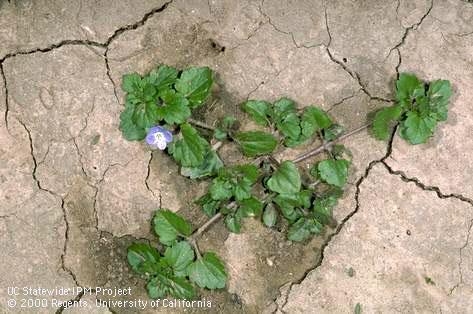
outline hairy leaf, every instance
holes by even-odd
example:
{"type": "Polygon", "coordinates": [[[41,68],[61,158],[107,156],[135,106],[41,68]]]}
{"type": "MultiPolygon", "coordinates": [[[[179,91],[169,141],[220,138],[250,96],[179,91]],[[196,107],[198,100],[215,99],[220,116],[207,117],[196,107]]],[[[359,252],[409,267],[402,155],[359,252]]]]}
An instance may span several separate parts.
{"type": "Polygon", "coordinates": [[[418,144],[425,143],[432,134],[437,122],[434,118],[430,116],[422,117],[417,113],[412,111],[407,113],[407,117],[406,120],[402,121],[400,125],[400,135],[410,143],[413,144],[418,144]]]}
{"type": "Polygon", "coordinates": [[[297,207],[301,206],[299,197],[298,197],[293,194],[281,194],[279,195],[273,199],[274,203],[278,205],[280,209],[282,214],[288,221],[293,222],[298,218],[302,215],[301,214],[299,210],[296,210],[296,206],[297,207]]]}
{"type": "Polygon", "coordinates": [[[143,274],[153,274],[159,271],[159,267],[158,263],[161,257],[158,251],[153,247],[147,244],[141,243],[134,243],[128,247],[127,252],[127,256],[128,262],[132,269],[138,273],[143,274]]]}
{"type": "Polygon", "coordinates": [[[243,177],[247,179],[252,185],[256,182],[259,175],[258,168],[256,165],[250,164],[243,164],[241,165],[237,165],[232,167],[232,175],[234,176],[243,175],[243,177]]]}
{"type": "Polygon", "coordinates": [[[250,100],[242,104],[242,109],[249,114],[252,119],[258,124],[266,127],[269,123],[268,117],[271,116],[272,111],[271,108],[271,104],[265,101],[257,100],[250,100]]]}
{"type": "Polygon", "coordinates": [[[157,108],[159,120],[165,120],[169,124],[177,124],[184,123],[191,114],[189,107],[189,103],[187,99],[182,95],[170,89],[168,89],[160,93],[160,97],[164,102],[157,108]]]}
{"type": "Polygon", "coordinates": [[[220,200],[214,200],[211,196],[209,192],[201,197],[196,201],[197,204],[201,206],[203,211],[210,217],[214,216],[219,208],[220,204],[220,200]]]}
{"type": "Polygon", "coordinates": [[[134,105],[127,102],[125,109],[120,115],[120,125],[119,127],[123,135],[127,140],[132,141],[136,141],[143,140],[146,136],[146,132],[145,128],[140,127],[134,123],[132,119],[134,110],[134,105]]]}
{"type": "Polygon", "coordinates": [[[302,217],[298,219],[295,223],[291,225],[288,231],[288,238],[289,240],[299,242],[307,239],[310,235],[311,234],[309,224],[306,219],[302,217]]]}
{"type": "Polygon", "coordinates": [[[182,166],[187,167],[197,167],[201,166],[203,162],[209,148],[209,144],[205,139],[201,137],[195,129],[187,123],[181,124],[181,131],[183,138],[175,142],[172,152],[174,159],[179,162],[182,166]]]}
{"type": "Polygon", "coordinates": [[[200,166],[196,167],[181,167],[181,175],[188,177],[191,179],[203,178],[204,177],[211,176],[217,173],[219,169],[223,168],[223,163],[222,161],[216,152],[212,150],[208,150],[203,162],[200,166]]]}
{"type": "Polygon", "coordinates": [[[447,119],[448,107],[448,103],[452,93],[450,81],[446,80],[437,80],[430,83],[427,95],[430,103],[430,107],[432,114],[435,114],[435,118],[439,121],[444,121],[447,119]]]}
{"type": "Polygon", "coordinates": [[[338,124],[332,124],[331,126],[323,130],[323,134],[324,140],[328,141],[332,141],[336,139],[342,135],[345,131],[345,128],[342,126],[338,124]]]}
{"type": "Polygon", "coordinates": [[[146,129],[151,127],[155,125],[160,118],[158,111],[158,107],[154,101],[147,102],[141,102],[136,104],[132,115],[132,120],[134,124],[141,128],[146,129]]]}
{"type": "Polygon", "coordinates": [[[291,113],[296,113],[296,107],[294,101],[291,100],[287,98],[282,98],[280,99],[274,103],[273,116],[274,121],[278,121],[283,119],[286,116],[291,113]]]}
{"type": "Polygon", "coordinates": [[[214,200],[226,200],[231,198],[233,194],[234,187],[231,182],[228,181],[223,178],[217,178],[213,180],[212,184],[209,189],[209,192],[211,196],[214,200]]]}
{"type": "Polygon", "coordinates": [[[209,94],[213,82],[211,69],[207,67],[202,67],[200,68],[190,68],[184,71],[176,82],[175,86],[176,90],[185,96],[189,100],[191,107],[196,107],[202,104],[209,94]]]}
{"type": "Polygon", "coordinates": [[[416,97],[425,94],[425,90],[424,85],[415,75],[407,73],[401,73],[396,83],[397,90],[396,91],[396,98],[403,108],[409,108],[416,97]]]}
{"type": "Polygon", "coordinates": [[[402,113],[402,108],[399,104],[395,106],[387,107],[382,109],[376,113],[373,123],[372,129],[374,134],[377,139],[383,140],[387,140],[389,136],[389,130],[391,121],[395,121],[399,119],[402,113]]]}
{"type": "Polygon", "coordinates": [[[190,224],[183,218],[175,213],[169,210],[165,209],[161,209],[156,212],[153,220],[154,226],[154,231],[159,237],[160,242],[166,245],[171,245],[177,238],[177,236],[189,236],[192,232],[192,228],[190,224]]]}
{"type": "Polygon", "coordinates": [[[319,175],[321,179],[329,184],[339,187],[343,187],[347,181],[348,173],[349,161],[343,159],[337,160],[330,159],[319,162],[318,169],[319,175]]]}
{"type": "Polygon", "coordinates": [[[300,137],[301,133],[300,120],[297,114],[292,112],[288,112],[290,113],[285,113],[277,122],[276,124],[277,128],[284,136],[293,140],[297,140],[300,137]]]}
{"type": "Polygon", "coordinates": [[[169,295],[176,298],[181,299],[190,299],[194,298],[195,292],[194,288],[187,279],[181,277],[177,277],[170,274],[164,273],[159,273],[148,282],[147,287],[148,295],[153,299],[159,299],[169,295]]]}
{"type": "Polygon", "coordinates": [[[189,276],[192,281],[196,283],[199,287],[204,288],[213,289],[220,288],[224,288],[226,281],[227,277],[227,273],[225,272],[224,265],[221,260],[217,257],[215,253],[211,252],[206,252],[201,259],[199,259],[189,266],[189,276]]]}
{"type": "Polygon", "coordinates": [[[277,211],[272,203],[269,203],[265,208],[263,214],[263,223],[268,227],[273,227],[277,222],[278,215],[277,211]]]}
{"type": "Polygon", "coordinates": [[[250,197],[239,202],[239,210],[241,214],[242,217],[252,217],[259,216],[261,213],[263,206],[263,204],[257,199],[253,197],[250,197]]]}
{"type": "Polygon", "coordinates": [[[167,88],[175,83],[177,79],[178,73],[178,72],[175,68],[167,66],[168,65],[161,65],[158,69],[152,70],[149,75],[149,82],[155,86],[158,90],[160,90],[164,88],[167,88]]]}
{"type": "Polygon", "coordinates": [[[237,200],[240,201],[247,199],[251,197],[251,192],[252,184],[249,180],[245,178],[240,178],[234,185],[234,195],[237,200]]]}
{"type": "Polygon", "coordinates": [[[137,91],[141,88],[141,81],[142,79],[140,75],[136,73],[132,73],[130,74],[125,74],[122,79],[122,88],[125,92],[129,93],[133,93],[137,91]]]}
{"type": "Polygon", "coordinates": [[[304,137],[309,138],[318,130],[324,129],[329,127],[332,123],[330,117],[322,110],[318,108],[313,106],[308,107],[304,108],[304,112],[302,116],[301,126],[302,128],[302,133],[304,137]]]}
{"type": "Polygon", "coordinates": [[[187,274],[187,267],[191,264],[194,259],[194,252],[190,245],[186,241],[182,241],[174,244],[172,247],[168,247],[165,252],[163,258],[167,263],[168,265],[172,267],[175,276],[180,277],[185,277],[187,274]]]}
{"type": "Polygon", "coordinates": [[[233,214],[228,214],[225,218],[225,224],[228,229],[232,232],[237,234],[240,233],[241,227],[241,217],[239,214],[235,214],[231,213],[233,214]]]}
{"type": "Polygon", "coordinates": [[[301,187],[301,180],[299,172],[296,166],[293,162],[289,161],[283,161],[278,168],[274,173],[267,183],[268,188],[272,191],[282,194],[295,193],[299,192],[301,187]]]}
{"type": "Polygon", "coordinates": [[[235,139],[241,147],[243,153],[247,156],[253,157],[261,155],[269,154],[275,149],[277,145],[277,141],[271,134],[260,131],[250,131],[248,132],[240,132],[236,134],[235,139]]]}

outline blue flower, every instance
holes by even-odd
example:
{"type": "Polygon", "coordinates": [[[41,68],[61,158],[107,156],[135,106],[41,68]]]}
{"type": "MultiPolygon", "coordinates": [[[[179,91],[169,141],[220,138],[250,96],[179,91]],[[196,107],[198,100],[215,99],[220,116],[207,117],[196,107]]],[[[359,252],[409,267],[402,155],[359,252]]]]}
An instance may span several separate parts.
{"type": "Polygon", "coordinates": [[[152,148],[157,149],[163,150],[166,148],[167,144],[168,143],[172,141],[172,133],[168,130],[160,126],[157,126],[150,128],[146,137],[146,141],[152,148]]]}

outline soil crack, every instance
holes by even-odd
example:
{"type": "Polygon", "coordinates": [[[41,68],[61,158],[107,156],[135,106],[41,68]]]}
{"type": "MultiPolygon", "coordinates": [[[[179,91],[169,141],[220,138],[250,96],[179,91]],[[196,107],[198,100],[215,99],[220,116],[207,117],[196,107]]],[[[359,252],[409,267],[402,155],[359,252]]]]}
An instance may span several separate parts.
{"type": "Polygon", "coordinates": [[[386,168],[390,174],[400,176],[403,181],[407,182],[411,182],[415,184],[415,185],[423,190],[427,191],[431,191],[435,192],[438,197],[442,199],[454,198],[468,203],[473,206],[473,200],[460,194],[454,193],[446,194],[441,191],[439,187],[434,186],[430,186],[423,183],[418,179],[414,177],[415,178],[408,177],[403,171],[399,170],[393,170],[383,159],[382,163],[386,168]]]}
{"type": "Polygon", "coordinates": [[[283,313],[285,312],[282,309],[287,302],[290,291],[294,285],[298,285],[302,283],[312,271],[314,271],[321,266],[324,260],[325,256],[325,250],[333,239],[340,233],[347,222],[359,211],[360,207],[360,196],[361,186],[365,179],[367,179],[373,167],[378,164],[383,163],[391,155],[392,151],[392,146],[394,139],[395,134],[397,130],[397,126],[396,125],[392,131],[390,139],[387,146],[386,154],[380,159],[371,161],[365,170],[363,175],[359,178],[355,184],[356,189],[355,194],[355,208],[339,223],[334,232],[329,235],[322,245],[320,251],[320,255],[317,263],[311,268],[305,271],[305,272],[299,280],[293,281],[290,285],[287,293],[286,300],[281,306],[278,306],[275,312],[279,311],[283,313]]]}
{"type": "Polygon", "coordinates": [[[331,61],[337,64],[355,80],[360,87],[361,91],[367,95],[371,100],[375,100],[392,103],[395,100],[381,97],[375,96],[370,93],[365,85],[362,81],[361,76],[355,71],[350,69],[341,61],[335,58],[330,50],[330,46],[332,41],[332,35],[330,29],[328,20],[327,7],[324,2],[324,8],[325,24],[327,33],[329,38],[329,42],[325,47],[327,54],[331,61]]]}

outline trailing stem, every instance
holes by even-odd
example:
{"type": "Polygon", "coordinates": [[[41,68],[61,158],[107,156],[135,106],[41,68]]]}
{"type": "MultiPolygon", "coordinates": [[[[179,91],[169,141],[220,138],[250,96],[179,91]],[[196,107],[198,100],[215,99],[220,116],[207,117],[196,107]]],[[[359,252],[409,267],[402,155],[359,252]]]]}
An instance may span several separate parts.
{"type": "Polygon", "coordinates": [[[349,132],[335,139],[334,140],[323,144],[318,147],[308,151],[298,156],[292,160],[294,163],[298,163],[316,155],[323,152],[323,151],[327,150],[334,144],[360,132],[365,129],[366,129],[371,126],[371,123],[368,123],[349,132]]]}
{"type": "MultiPolygon", "coordinates": [[[[308,151],[300,155],[291,161],[298,163],[323,152],[329,149],[334,143],[341,141],[354,135],[366,129],[371,126],[371,123],[368,123],[353,130],[329,142],[324,143],[318,147],[308,151]]],[[[215,222],[219,220],[223,215],[219,212],[213,216],[194,232],[188,239],[189,243],[193,245],[199,257],[200,255],[197,244],[197,238],[211,226],[215,222]]],[[[261,157],[265,159],[269,160],[274,166],[279,166],[279,162],[272,156],[267,157],[261,157]]],[[[315,186],[321,181],[316,181],[309,186],[315,186]]],[[[193,125],[195,121],[196,122],[195,126],[203,122],[198,121],[194,120],[193,125]]],[[[262,162],[260,158],[257,158],[258,162],[262,162]]]]}

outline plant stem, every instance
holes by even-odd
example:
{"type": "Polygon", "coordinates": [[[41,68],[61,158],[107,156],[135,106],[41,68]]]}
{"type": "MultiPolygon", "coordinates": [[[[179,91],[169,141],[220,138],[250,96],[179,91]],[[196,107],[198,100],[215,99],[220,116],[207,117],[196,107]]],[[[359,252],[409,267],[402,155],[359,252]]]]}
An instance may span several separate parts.
{"type": "Polygon", "coordinates": [[[187,119],[187,121],[191,124],[195,126],[209,130],[215,131],[215,127],[213,127],[201,121],[196,120],[191,118],[187,119]]]}
{"type": "Polygon", "coordinates": [[[194,248],[194,250],[196,254],[198,259],[201,259],[202,255],[201,254],[196,240],[192,238],[189,238],[188,241],[194,248]]]}
{"type": "Polygon", "coordinates": [[[219,212],[212,217],[205,223],[200,227],[190,236],[190,241],[194,240],[201,234],[212,224],[218,220],[222,217],[222,214],[219,212]]]}
{"type": "Polygon", "coordinates": [[[297,163],[307,159],[320,153],[330,148],[330,146],[339,141],[341,141],[363,130],[368,128],[371,124],[372,123],[368,123],[349,132],[332,141],[323,144],[316,148],[306,152],[298,156],[292,160],[295,163],[297,163]]]}
{"type": "Polygon", "coordinates": [[[211,149],[214,151],[217,151],[223,144],[223,142],[220,141],[216,142],[216,143],[212,145],[211,149]]]}

